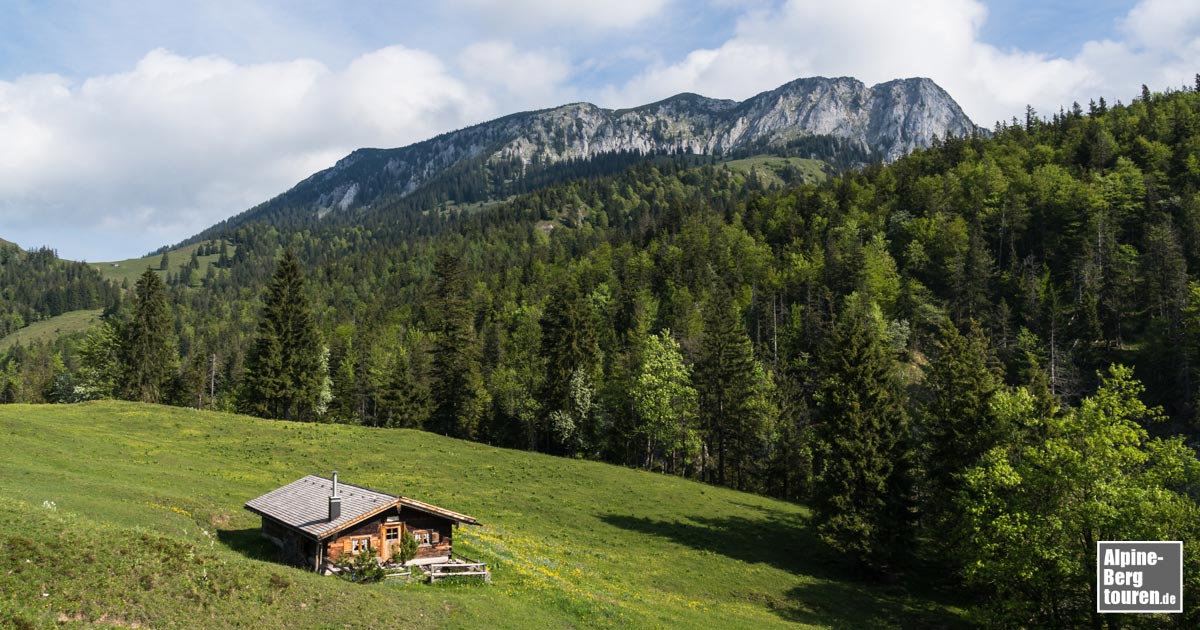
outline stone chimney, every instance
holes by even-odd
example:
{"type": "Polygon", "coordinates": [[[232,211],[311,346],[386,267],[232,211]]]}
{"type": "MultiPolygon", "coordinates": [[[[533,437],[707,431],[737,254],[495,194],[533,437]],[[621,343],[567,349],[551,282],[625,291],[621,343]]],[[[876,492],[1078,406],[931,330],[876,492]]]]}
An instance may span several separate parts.
{"type": "Polygon", "coordinates": [[[331,522],[339,518],[341,514],[341,498],[338,493],[338,475],[337,470],[333,471],[332,486],[332,493],[329,498],[328,509],[328,520],[331,522]]]}

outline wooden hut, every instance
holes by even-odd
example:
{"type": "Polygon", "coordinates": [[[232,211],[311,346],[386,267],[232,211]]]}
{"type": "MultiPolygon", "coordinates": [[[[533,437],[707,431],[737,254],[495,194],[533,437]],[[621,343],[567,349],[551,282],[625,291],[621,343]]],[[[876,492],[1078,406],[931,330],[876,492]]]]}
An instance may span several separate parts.
{"type": "Polygon", "coordinates": [[[334,470],[332,478],[310,475],[247,502],[244,508],[262,517],[262,536],[278,545],[288,561],[325,573],[331,572],[335,562],[344,555],[361,553],[369,549],[384,562],[390,562],[404,534],[410,533],[418,542],[417,555],[407,564],[436,565],[451,562],[454,530],[461,523],[479,525],[472,517],[408,498],[340,482],[334,470]]]}

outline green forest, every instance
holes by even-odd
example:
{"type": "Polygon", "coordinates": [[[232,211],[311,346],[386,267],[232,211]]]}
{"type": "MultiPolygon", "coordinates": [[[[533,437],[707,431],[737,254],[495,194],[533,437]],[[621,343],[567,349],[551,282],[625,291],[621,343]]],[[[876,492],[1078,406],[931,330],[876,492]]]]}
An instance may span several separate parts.
{"type": "Polygon", "coordinates": [[[0,402],[63,402],[115,398],[242,412],[268,418],[411,428],[498,445],[638,467],[809,504],[823,541],[872,581],[934,568],[977,606],[981,621],[1002,626],[1193,627],[1200,621],[1200,550],[1185,544],[1185,615],[1103,618],[1094,611],[1096,540],[1197,540],[1200,532],[1200,187],[1200,81],[1193,87],[1139,95],[1127,104],[1098,101],[1046,116],[1032,110],[977,137],[944,139],[892,164],[849,169],[821,183],[774,182],[694,156],[662,156],[609,168],[538,170],[539,185],[505,185],[506,198],[479,205],[481,185],[459,200],[452,185],[359,213],[218,226],[203,236],[207,253],[237,246],[205,274],[148,270],[131,286],[116,286],[86,265],[55,259],[53,252],[0,248],[0,335],[71,309],[104,308],[103,325],[50,343],[15,347],[0,355],[0,402]]]}

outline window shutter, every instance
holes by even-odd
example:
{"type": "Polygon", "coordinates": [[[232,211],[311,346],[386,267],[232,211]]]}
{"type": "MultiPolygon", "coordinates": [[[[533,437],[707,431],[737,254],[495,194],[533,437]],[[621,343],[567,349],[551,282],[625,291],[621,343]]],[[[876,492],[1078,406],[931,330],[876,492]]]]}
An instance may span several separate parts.
{"type": "Polygon", "coordinates": [[[431,534],[431,541],[434,545],[435,544],[439,543],[440,538],[440,534],[436,531],[432,531],[431,534]]]}

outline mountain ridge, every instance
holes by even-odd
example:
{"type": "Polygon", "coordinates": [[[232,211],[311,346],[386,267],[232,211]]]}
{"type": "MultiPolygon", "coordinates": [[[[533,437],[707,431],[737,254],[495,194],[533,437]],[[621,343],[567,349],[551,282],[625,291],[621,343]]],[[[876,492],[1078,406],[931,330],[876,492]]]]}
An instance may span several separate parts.
{"type": "Polygon", "coordinates": [[[629,155],[631,159],[654,155],[681,153],[724,157],[735,153],[792,152],[802,157],[829,158],[806,144],[821,139],[857,157],[856,163],[893,160],[940,137],[988,133],[973,123],[946,91],[928,78],[895,79],[869,87],[853,77],[803,77],[738,102],[686,92],[634,108],[608,109],[586,102],[569,103],[557,107],[514,113],[397,148],[360,148],[275,197],[221,223],[191,239],[212,237],[214,231],[257,220],[273,221],[286,214],[301,221],[320,220],[335,212],[378,210],[439,180],[454,179],[453,190],[435,197],[443,202],[464,203],[505,196],[507,187],[538,169],[608,155],[629,155]]]}

